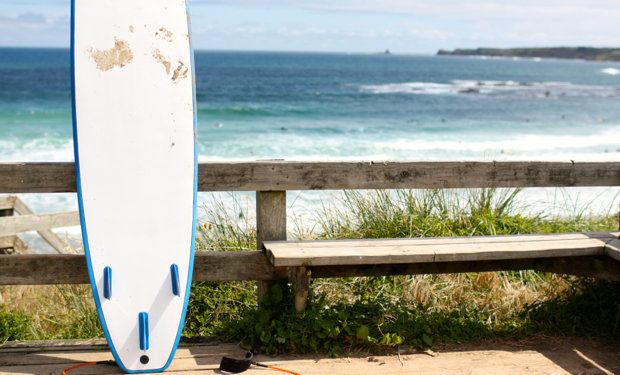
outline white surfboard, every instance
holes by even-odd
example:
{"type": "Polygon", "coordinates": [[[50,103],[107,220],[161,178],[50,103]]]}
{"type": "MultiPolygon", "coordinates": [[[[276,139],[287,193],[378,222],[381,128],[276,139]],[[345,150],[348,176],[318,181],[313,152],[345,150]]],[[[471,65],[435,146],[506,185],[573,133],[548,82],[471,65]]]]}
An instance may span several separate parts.
{"type": "Polygon", "coordinates": [[[196,125],[194,95],[193,60],[189,20],[185,0],[72,0],[72,68],[75,156],[82,231],[92,288],[103,329],[116,361],[126,372],[159,372],[168,367],[174,355],[183,327],[193,267],[196,207],[196,125]]]}

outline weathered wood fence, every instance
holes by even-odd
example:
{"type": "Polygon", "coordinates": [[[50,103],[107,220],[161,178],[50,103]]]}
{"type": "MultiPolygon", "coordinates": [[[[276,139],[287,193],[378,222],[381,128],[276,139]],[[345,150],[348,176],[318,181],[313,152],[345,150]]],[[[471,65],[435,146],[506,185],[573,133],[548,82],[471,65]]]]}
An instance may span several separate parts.
{"type": "MultiPolygon", "coordinates": [[[[505,188],[597,186],[604,187],[620,186],[620,162],[558,162],[464,161],[408,162],[311,162],[258,161],[254,162],[200,162],[198,170],[198,191],[256,191],[258,246],[259,251],[196,253],[193,281],[259,280],[259,296],[265,291],[271,281],[287,277],[287,267],[273,267],[263,252],[263,242],[286,240],[286,190],[400,189],[453,188],[505,188]]],[[[420,274],[534,269],[542,271],[620,280],[620,262],[604,256],[506,260],[469,261],[446,263],[382,264],[372,268],[372,275],[420,274]]],[[[80,284],[89,283],[84,255],[54,255],[0,255],[0,285],[80,284]]],[[[0,163],[0,193],[56,193],[77,192],[74,163],[0,163]]],[[[337,268],[326,266],[311,267],[314,278],[368,275],[368,267],[337,268]]]]}
{"type": "Polygon", "coordinates": [[[0,196],[0,254],[10,253],[29,254],[35,254],[34,250],[22,241],[16,234],[29,231],[35,231],[59,253],[64,253],[66,245],[51,229],[62,227],[80,225],[79,211],[57,213],[37,214],[17,196],[9,195],[0,196]],[[16,212],[20,216],[13,216],[16,212]]]}

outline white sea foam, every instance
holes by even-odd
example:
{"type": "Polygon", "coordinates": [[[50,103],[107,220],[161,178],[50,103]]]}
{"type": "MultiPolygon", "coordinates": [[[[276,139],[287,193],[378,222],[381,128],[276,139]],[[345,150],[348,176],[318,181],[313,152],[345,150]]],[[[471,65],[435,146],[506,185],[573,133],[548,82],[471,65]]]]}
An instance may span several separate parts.
{"type": "MultiPolygon", "coordinates": [[[[574,156],[580,150],[585,150],[589,148],[602,147],[611,143],[615,143],[616,147],[620,148],[613,140],[620,128],[616,126],[602,133],[587,135],[521,135],[510,138],[494,139],[459,139],[455,137],[450,140],[433,140],[425,139],[409,140],[401,139],[375,143],[376,148],[388,148],[394,151],[438,151],[442,150],[454,152],[459,151],[471,151],[479,154],[485,151],[499,151],[504,150],[511,153],[530,154],[537,158],[550,151],[563,150],[570,150],[574,156]]],[[[616,154],[616,158],[620,159],[620,154],[614,149],[609,151],[616,154]]]]}
{"type": "MultiPolygon", "coordinates": [[[[395,93],[404,94],[450,95],[467,94],[472,96],[482,95],[526,96],[533,97],[550,98],[562,96],[596,96],[601,97],[620,96],[620,87],[612,86],[578,85],[567,82],[532,82],[468,80],[453,80],[448,83],[418,82],[393,83],[378,85],[360,85],[356,86],[359,90],[376,94],[391,94],[395,93]]],[[[618,71],[612,68],[608,68],[607,73],[612,70],[618,71]]]]}
{"type": "Polygon", "coordinates": [[[38,138],[25,141],[21,140],[0,140],[0,156],[3,162],[70,162],[74,160],[73,143],[72,139],[67,139],[63,140],[46,138],[38,138]]]}
{"type": "Polygon", "coordinates": [[[620,70],[615,68],[605,68],[607,69],[602,69],[601,72],[607,74],[612,75],[616,75],[620,74],[620,70]]]}

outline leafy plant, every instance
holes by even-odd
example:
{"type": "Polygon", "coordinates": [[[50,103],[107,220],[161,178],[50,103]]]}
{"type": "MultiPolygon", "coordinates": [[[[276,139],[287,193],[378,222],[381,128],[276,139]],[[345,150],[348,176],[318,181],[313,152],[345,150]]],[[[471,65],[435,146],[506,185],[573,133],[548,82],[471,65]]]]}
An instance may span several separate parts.
{"type": "Polygon", "coordinates": [[[32,334],[30,330],[32,323],[32,317],[26,313],[14,310],[1,310],[5,306],[0,303],[0,345],[7,341],[32,339],[32,334]]]}
{"type": "Polygon", "coordinates": [[[619,342],[620,338],[620,283],[618,282],[596,279],[580,278],[571,282],[569,287],[554,298],[546,301],[536,302],[526,305],[519,316],[526,320],[528,331],[581,336],[586,337],[597,337],[619,342]]]}

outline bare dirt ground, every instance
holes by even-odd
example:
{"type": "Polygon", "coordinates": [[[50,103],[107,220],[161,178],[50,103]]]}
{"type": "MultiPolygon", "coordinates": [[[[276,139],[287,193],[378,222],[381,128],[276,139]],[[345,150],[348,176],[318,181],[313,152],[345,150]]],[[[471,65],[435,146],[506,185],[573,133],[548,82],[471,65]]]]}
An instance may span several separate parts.
{"type": "MultiPolygon", "coordinates": [[[[401,347],[401,355],[396,351],[383,355],[360,353],[335,359],[314,355],[288,355],[273,357],[259,355],[254,358],[259,362],[303,374],[435,374],[439,375],[516,374],[568,374],[575,375],[620,374],[620,346],[601,341],[576,338],[555,338],[539,336],[521,341],[506,341],[492,340],[469,344],[437,345],[434,352],[420,352],[408,353],[401,347]]],[[[113,359],[104,342],[69,342],[59,343],[39,342],[38,346],[0,345],[0,374],[62,374],[62,370],[81,363],[113,359]]],[[[243,357],[246,352],[234,343],[211,342],[185,343],[179,349],[167,373],[188,374],[224,374],[217,369],[222,356],[243,357]]],[[[67,375],[86,374],[123,374],[119,367],[106,365],[86,366],[70,371],[67,375]]],[[[253,367],[244,374],[284,374],[271,370],[253,367]]]]}
{"type": "Polygon", "coordinates": [[[370,356],[335,359],[317,359],[283,357],[269,360],[268,364],[278,365],[302,374],[435,374],[439,375],[516,374],[572,374],[579,375],[610,374],[620,374],[620,346],[594,340],[571,338],[536,337],[522,341],[487,341],[471,344],[457,344],[436,346],[435,353],[419,353],[403,355],[370,356]]]}

